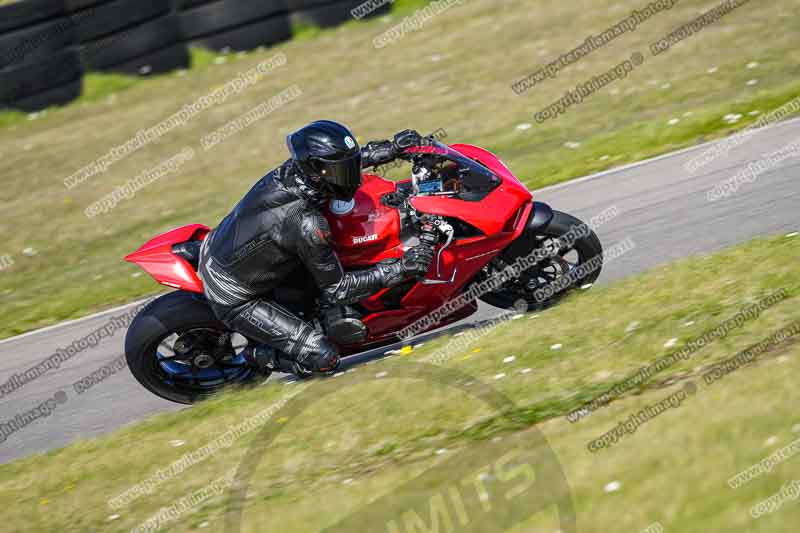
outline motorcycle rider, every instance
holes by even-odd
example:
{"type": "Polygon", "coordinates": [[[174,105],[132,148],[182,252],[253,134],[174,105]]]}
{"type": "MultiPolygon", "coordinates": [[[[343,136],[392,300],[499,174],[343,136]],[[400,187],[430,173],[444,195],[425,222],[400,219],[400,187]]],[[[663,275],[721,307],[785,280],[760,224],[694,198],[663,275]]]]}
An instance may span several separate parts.
{"type": "Polygon", "coordinates": [[[291,158],[259,180],[202,243],[198,272],[204,284],[206,297],[215,314],[226,326],[261,344],[250,354],[268,369],[278,368],[276,350],[292,359],[294,371],[300,375],[331,372],[337,368],[340,359],[336,346],[310,324],[273,301],[270,294],[296,268],[305,267],[321,291],[323,304],[344,305],[359,301],[386,287],[392,287],[411,277],[423,278],[435,254],[430,246],[421,245],[406,250],[402,258],[381,261],[374,268],[345,272],[330,242],[330,227],[319,208],[330,199],[349,201],[361,185],[361,169],[391,162],[404,148],[423,144],[427,141],[414,130],[401,131],[391,140],[369,142],[361,149],[348,128],[336,122],[320,119],[288,135],[287,142],[291,158]]]}

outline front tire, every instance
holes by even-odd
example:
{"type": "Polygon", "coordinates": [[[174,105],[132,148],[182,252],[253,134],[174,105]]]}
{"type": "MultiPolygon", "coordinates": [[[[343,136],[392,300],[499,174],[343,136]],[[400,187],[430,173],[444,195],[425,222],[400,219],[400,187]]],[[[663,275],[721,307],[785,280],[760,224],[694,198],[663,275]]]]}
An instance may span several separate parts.
{"type": "Polygon", "coordinates": [[[126,334],[125,343],[126,360],[133,375],[146,389],[158,396],[177,403],[190,404],[205,398],[229,385],[249,383],[258,378],[267,379],[264,375],[254,370],[232,343],[234,333],[218,320],[202,297],[183,291],[177,291],[159,297],[150,303],[137,315],[126,334]]]}
{"type": "MultiPolygon", "coordinates": [[[[603,250],[599,239],[593,230],[577,218],[563,212],[553,211],[554,216],[547,226],[536,231],[535,238],[537,244],[534,250],[545,256],[529,269],[521,272],[517,278],[508,281],[496,289],[481,296],[481,300],[491,305],[505,309],[529,310],[540,309],[551,305],[575,287],[585,287],[594,283],[600,274],[603,260],[603,250]]],[[[483,272],[479,281],[483,281],[501,272],[521,258],[507,251],[491,262],[483,272]]]]}

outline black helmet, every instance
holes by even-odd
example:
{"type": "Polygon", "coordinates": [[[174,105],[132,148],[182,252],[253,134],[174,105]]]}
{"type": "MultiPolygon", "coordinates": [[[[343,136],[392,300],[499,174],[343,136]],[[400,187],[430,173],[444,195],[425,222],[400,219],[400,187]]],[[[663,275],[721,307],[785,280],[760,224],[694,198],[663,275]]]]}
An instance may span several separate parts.
{"type": "Polygon", "coordinates": [[[287,136],[287,144],[293,160],[304,174],[312,178],[314,187],[335,198],[350,200],[361,184],[361,150],[351,131],[343,125],[333,121],[322,120],[311,123],[287,136]]]}

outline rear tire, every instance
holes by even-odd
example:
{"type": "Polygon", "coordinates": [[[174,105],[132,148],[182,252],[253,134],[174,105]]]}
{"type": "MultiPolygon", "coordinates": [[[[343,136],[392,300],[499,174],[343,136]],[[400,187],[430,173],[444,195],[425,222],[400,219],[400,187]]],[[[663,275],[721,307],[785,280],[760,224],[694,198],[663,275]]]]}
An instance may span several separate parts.
{"type": "MultiPolygon", "coordinates": [[[[563,212],[553,211],[554,215],[550,223],[535,234],[540,250],[554,249],[552,244],[559,238],[572,245],[559,248],[559,254],[550,254],[531,268],[523,272],[519,278],[510,281],[480,297],[481,300],[491,305],[505,309],[532,310],[550,306],[574,288],[593,284],[600,274],[602,268],[603,252],[602,246],[597,235],[580,220],[563,212]],[[568,260],[569,256],[574,256],[576,260],[568,260]],[[562,288],[561,283],[567,284],[562,288]]],[[[520,258],[506,252],[489,264],[495,266],[495,270],[501,270],[506,266],[512,264],[520,258]]],[[[485,272],[479,281],[484,281],[493,274],[485,272]]]]}
{"type": "MultiPolygon", "coordinates": [[[[132,322],[125,339],[126,360],[133,375],[147,390],[160,397],[179,403],[190,404],[208,397],[225,386],[236,384],[247,384],[259,378],[267,378],[244,363],[239,372],[233,366],[230,376],[200,385],[186,384],[180,374],[171,373],[164,366],[165,359],[160,357],[160,349],[164,341],[175,334],[185,334],[197,331],[229,333],[228,328],[218,320],[204,299],[189,292],[177,291],[159,297],[146,306],[132,322]]],[[[206,369],[205,375],[215,371],[206,369]]],[[[189,370],[193,365],[182,365],[189,370]]],[[[216,371],[221,375],[225,375],[221,369],[216,371]]]]}

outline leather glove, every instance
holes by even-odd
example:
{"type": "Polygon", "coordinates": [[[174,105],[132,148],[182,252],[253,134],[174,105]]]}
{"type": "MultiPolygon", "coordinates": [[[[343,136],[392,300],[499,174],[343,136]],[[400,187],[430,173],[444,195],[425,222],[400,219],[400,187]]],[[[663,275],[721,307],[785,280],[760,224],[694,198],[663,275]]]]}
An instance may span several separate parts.
{"type": "Polygon", "coordinates": [[[399,284],[411,276],[418,278],[424,277],[428,270],[435,254],[433,248],[429,246],[421,245],[409,249],[404,254],[402,258],[398,259],[394,258],[384,260],[378,263],[376,267],[382,278],[384,287],[393,287],[399,284]]]}
{"type": "Polygon", "coordinates": [[[423,245],[419,245],[409,249],[405,252],[401,260],[402,267],[405,274],[421,278],[426,275],[435,255],[432,247],[423,245]]]}
{"type": "Polygon", "coordinates": [[[407,195],[401,192],[393,192],[384,194],[381,198],[381,203],[386,206],[390,207],[395,208],[401,207],[406,201],[408,197],[407,195]]]}
{"type": "Polygon", "coordinates": [[[396,156],[396,148],[391,141],[371,141],[362,148],[362,167],[367,167],[379,165],[393,161],[396,156]]]}
{"type": "Polygon", "coordinates": [[[423,137],[415,130],[408,129],[395,134],[392,142],[397,151],[399,152],[409,147],[415,146],[419,146],[423,144],[423,137]]]}

